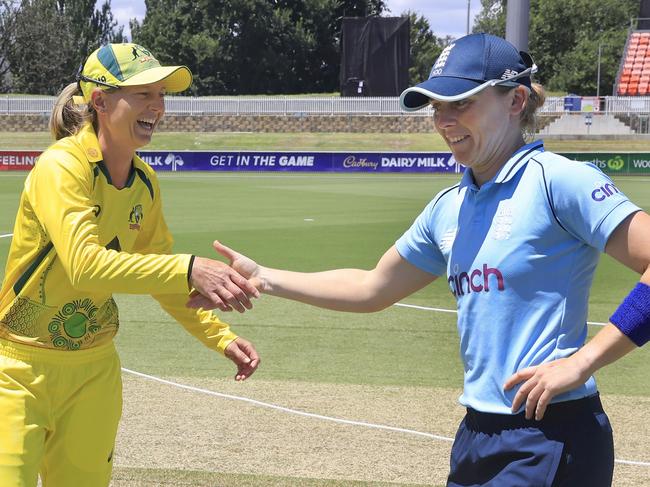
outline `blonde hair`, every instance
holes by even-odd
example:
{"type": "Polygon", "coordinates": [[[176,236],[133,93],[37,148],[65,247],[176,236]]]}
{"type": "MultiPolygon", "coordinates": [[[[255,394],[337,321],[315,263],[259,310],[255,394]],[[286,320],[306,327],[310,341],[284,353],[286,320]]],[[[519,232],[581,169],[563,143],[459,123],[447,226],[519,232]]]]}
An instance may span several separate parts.
{"type": "MultiPolygon", "coordinates": [[[[542,85],[538,83],[532,82],[531,85],[531,89],[523,109],[519,116],[522,132],[525,139],[529,139],[534,138],[537,130],[537,110],[543,106],[545,101],[546,96],[545,91],[542,85]]],[[[499,86],[498,88],[504,96],[505,95],[515,88],[508,86],[499,86]]]]}
{"type": "Polygon", "coordinates": [[[82,95],[77,82],[69,84],[65,87],[56,99],[49,121],[49,131],[56,140],[78,133],[81,128],[88,122],[92,123],[96,129],[97,115],[91,104],[81,105],[75,104],[73,97],[82,95]]]}
{"type": "Polygon", "coordinates": [[[522,125],[522,130],[526,136],[534,136],[537,128],[537,110],[543,106],[545,101],[546,95],[544,88],[541,84],[533,82],[531,88],[528,100],[520,116],[520,120],[522,125]]]}

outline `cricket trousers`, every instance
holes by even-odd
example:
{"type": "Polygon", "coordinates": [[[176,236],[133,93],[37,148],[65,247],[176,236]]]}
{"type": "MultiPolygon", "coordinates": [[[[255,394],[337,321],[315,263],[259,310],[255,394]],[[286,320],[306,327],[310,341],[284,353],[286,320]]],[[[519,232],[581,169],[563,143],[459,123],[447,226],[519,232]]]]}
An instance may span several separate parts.
{"type": "Polygon", "coordinates": [[[32,347],[0,339],[0,447],[0,487],[36,487],[39,472],[44,487],[104,487],[109,485],[112,468],[113,449],[122,407],[122,391],[120,362],[112,342],[95,348],[73,351],[61,351],[32,347]]]}
{"type": "Polygon", "coordinates": [[[452,448],[450,473],[447,484],[450,487],[610,487],[612,482],[614,459],[612,431],[608,417],[603,410],[599,395],[595,394],[581,399],[551,404],[541,421],[527,420],[523,413],[512,415],[484,413],[469,408],[459,428],[452,448]]]}

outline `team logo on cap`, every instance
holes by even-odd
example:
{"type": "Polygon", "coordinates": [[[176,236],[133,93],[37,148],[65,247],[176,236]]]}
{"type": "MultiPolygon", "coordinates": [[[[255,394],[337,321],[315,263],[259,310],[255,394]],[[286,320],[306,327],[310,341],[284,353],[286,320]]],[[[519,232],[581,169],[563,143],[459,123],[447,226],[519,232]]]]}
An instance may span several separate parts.
{"type": "Polygon", "coordinates": [[[501,77],[502,80],[505,80],[515,76],[519,74],[520,73],[515,70],[513,70],[508,68],[508,69],[505,70],[501,77]]]}
{"type": "Polygon", "coordinates": [[[454,47],[456,43],[453,43],[448,46],[444,48],[440,55],[433,66],[429,77],[440,75],[447,61],[449,55],[451,51],[454,47]]]}

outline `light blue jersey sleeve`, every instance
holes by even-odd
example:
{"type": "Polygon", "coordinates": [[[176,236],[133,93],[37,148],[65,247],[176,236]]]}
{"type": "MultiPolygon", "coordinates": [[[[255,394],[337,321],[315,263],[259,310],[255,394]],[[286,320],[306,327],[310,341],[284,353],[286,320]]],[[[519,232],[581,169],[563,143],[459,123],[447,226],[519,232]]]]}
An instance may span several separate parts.
{"type": "Polygon", "coordinates": [[[593,164],[561,158],[557,163],[547,165],[546,183],[552,208],[559,223],[570,233],[580,240],[602,252],[611,234],[626,217],[641,209],[634,204],[617,188],[612,180],[593,164]]]}
{"type": "Polygon", "coordinates": [[[443,204],[440,200],[449,189],[447,189],[439,194],[430,202],[416,219],[411,226],[397,241],[395,245],[400,255],[406,260],[420,269],[437,276],[442,275],[446,273],[447,263],[440,249],[436,236],[436,225],[440,226],[440,222],[435,215],[439,212],[439,207],[443,204]]]}

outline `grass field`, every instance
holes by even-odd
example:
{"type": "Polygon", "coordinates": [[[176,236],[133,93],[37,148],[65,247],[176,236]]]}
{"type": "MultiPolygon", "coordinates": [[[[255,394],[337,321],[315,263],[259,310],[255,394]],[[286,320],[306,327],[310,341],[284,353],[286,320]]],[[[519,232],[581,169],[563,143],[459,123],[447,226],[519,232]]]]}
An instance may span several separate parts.
{"type": "MultiPolygon", "coordinates": [[[[230,363],[201,347],[147,297],[118,296],[122,323],[117,342],[124,368],[197,388],[190,391],[125,372],[125,408],[115,459],[114,486],[334,486],[443,485],[447,470],[450,442],[463,410],[455,403],[463,381],[454,314],[396,307],[375,314],[359,315],[326,311],[265,296],[248,313],[225,316],[236,332],[254,341],[262,357],[262,365],[250,382],[234,384],[230,363]],[[235,399],[210,395],[209,391],[239,396],[310,413],[440,435],[443,439],[301,416],[235,399]]],[[[176,251],[212,256],[211,241],[216,238],[267,265],[307,271],[339,267],[371,267],[439,189],[452,184],[458,176],[410,175],[350,175],[201,174],[161,174],[161,183],[167,220],[176,238],[176,251]]],[[[618,459],[650,463],[647,441],[650,436],[650,349],[646,346],[598,373],[597,380],[614,424],[618,459]]],[[[591,297],[590,320],[603,323],[638,278],[606,256],[599,265],[591,297]]],[[[24,174],[0,174],[0,235],[11,233],[24,174]]],[[[453,299],[442,279],[404,301],[408,304],[453,310],[453,299]]],[[[615,486],[650,485],[650,466],[617,464],[615,486]]],[[[646,210],[650,209],[649,179],[620,178],[616,185],[646,210]]],[[[3,270],[10,238],[0,238],[0,266],[3,270]]]]}
{"type": "MultiPolygon", "coordinates": [[[[361,151],[439,151],[448,152],[448,148],[438,134],[389,133],[248,133],[224,132],[219,133],[205,132],[182,133],[172,132],[158,132],[147,150],[285,150],[334,151],[346,150],[361,151]]],[[[648,139],[632,138],[621,140],[559,140],[549,139],[545,141],[546,149],[558,152],[610,151],[648,151],[648,139]]],[[[48,132],[0,132],[0,148],[7,149],[43,150],[52,142],[48,132]]]]}

